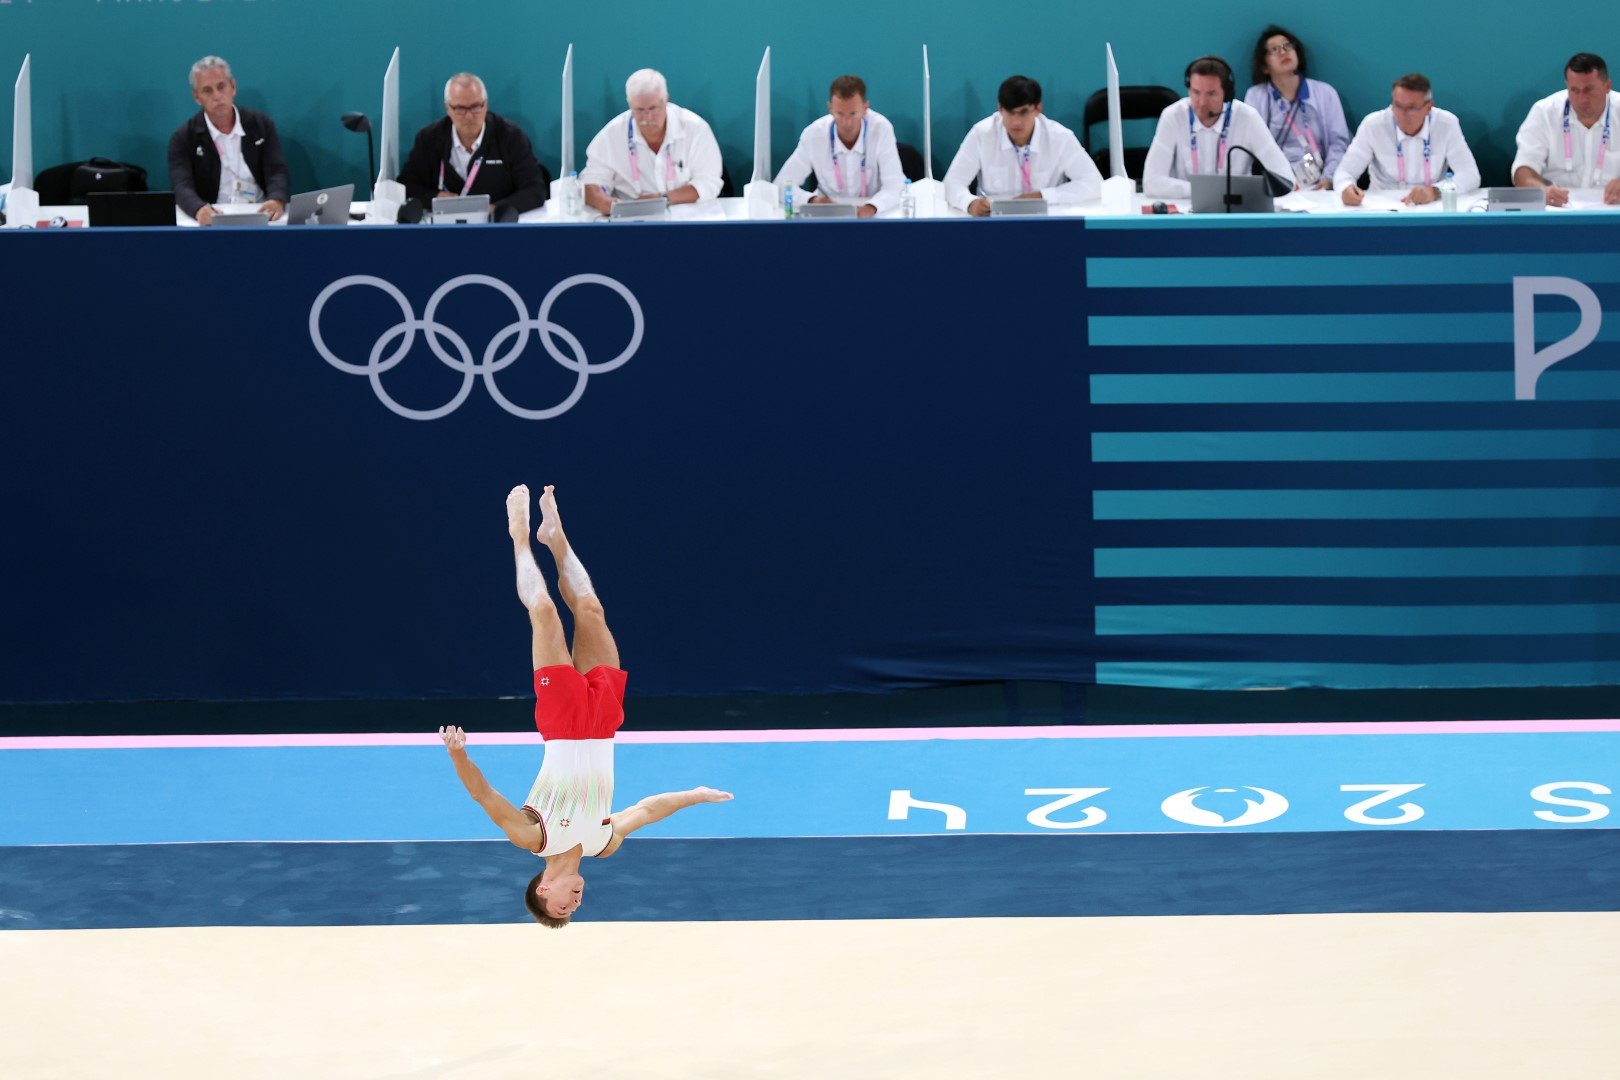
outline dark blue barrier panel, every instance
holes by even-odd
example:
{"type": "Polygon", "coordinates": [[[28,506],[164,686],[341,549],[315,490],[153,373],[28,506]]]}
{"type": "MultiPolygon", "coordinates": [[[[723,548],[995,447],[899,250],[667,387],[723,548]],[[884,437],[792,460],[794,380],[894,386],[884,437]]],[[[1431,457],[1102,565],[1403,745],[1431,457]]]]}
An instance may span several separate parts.
{"type": "MultiPolygon", "coordinates": [[[[1496,220],[1264,222],[1229,228],[1157,220],[1099,229],[1074,221],[600,227],[298,230],[203,234],[145,230],[3,237],[0,265],[8,284],[3,382],[8,642],[0,667],[3,700],[475,696],[527,693],[527,624],[514,595],[501,499],[514,482],[558,484],[570,533],[597,582],[638,693],[863,690],[973,679],[1109,680],[1184,685],[1479,685],[1620,682],[1620,455],[1613,314],[1590,346],[1543,375],[1537,401],[1513,400],[1513,277],[1578,277],[1606,309],[1620,305],[1620,219],[1551,217],[1535,224],[1496,220]]],[[[1543,298],[1543,346],[1576,330],[1575,302],[1543,298]]]]}

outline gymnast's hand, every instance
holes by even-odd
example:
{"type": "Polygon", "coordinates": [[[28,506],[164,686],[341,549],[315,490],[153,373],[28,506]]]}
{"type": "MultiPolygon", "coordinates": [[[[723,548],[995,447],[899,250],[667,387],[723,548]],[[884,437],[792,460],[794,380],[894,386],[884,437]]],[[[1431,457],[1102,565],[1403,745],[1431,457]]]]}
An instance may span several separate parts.
{"type": "Polygon", "coordinates": [[[707,787],[699,787],[691,790],[689,794],[695,797],[694,803],[703,802],[708,803],[728,801],[734,798],[733,794],[707,787]]]}
{"type": "Polygon", "coordinates": [[[464,749],[466,742],[466,734],[463,729],[455,726],[441,727],[439,729],[439,734],[448,750],[453,752],[464,749]]]}

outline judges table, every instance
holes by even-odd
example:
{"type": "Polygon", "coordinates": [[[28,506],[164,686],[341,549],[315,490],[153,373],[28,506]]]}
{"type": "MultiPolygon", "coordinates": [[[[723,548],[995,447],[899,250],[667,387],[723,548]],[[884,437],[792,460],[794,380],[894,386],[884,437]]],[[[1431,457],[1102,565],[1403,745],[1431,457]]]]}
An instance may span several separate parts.
{"type": "Polygon", "coordinates": [[[1076,207],[1045,219],[864,222],[850,228],[738,221],[740,200],[672,214],[728,220],[565,227],[19,230],[0,237],[7,293],[0,495],[11,513],[13,645],[0,656],[0,683],[13,700],[524,695],[526,629],[514,616],[501,501],[513,483],[558,483],[574,536],[605,593],[638,693],[828,692],[967,680],[1029,679],[1200,687],[1620,684],[1620,216],[1586,210],[1532,214],[1342,211],[1315,193],[1293,199],[1308,212],[1260,216],[1100,215],[1076,207]]]}

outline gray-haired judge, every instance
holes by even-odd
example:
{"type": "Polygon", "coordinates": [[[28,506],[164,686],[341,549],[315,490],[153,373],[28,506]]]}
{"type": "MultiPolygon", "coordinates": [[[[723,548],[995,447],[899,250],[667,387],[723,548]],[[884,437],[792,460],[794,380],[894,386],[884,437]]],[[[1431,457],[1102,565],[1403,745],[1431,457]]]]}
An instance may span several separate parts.
{"type": "Polygon", "coordinates": [[[476,75],[462,71],[448,79],[444,92],[445,115],[422,128],[417,134],[410,153],[398,176],[408,195],[426,205],[436,198],[464,195],[488,195],[491,218],[503,219],[540,207],[549,196],[549,185],[526,134],[515,124],[491,111],[485,83],[476,75]]]}
{"type": "Polygon", "coordinates": [[[722,188],[722,166],[719,145],[707,121],[670,101],[665,76],[650,68],[634,72],[626,82],[627,110],[613,119],[593,138],[587,149],[587,163],[580,178],[587,204],[606,215],[618,199],[667,197],[671,205],[717,198],[722,188]]]}
{"type": "Polygon", "coordinates": [[[290,180],[275,126],[267,115],[235,105],[237,85],[227,61],[217,56],[208,56],[196,62],[190,70],[191,91],[201,110],[171,134],[168,150],[170,181],[178,208],[206,226],[213,218],[215,204],[250,204],[273,219],[280,218],[290,194],[290,180]]]}

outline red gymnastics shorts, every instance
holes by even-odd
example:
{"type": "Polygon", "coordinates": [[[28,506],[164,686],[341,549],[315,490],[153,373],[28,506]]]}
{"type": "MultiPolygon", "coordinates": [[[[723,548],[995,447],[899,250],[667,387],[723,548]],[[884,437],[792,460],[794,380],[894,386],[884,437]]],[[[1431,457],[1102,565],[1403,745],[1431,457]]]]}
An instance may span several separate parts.
{"type": "Polygon", "coordinates": [[[536,670],[534,676],[536,699],[535,716],[536,726],[543,738],[575,740],[612,738],[623,722],[624,717],[622,705],[627,676],[624,670],[600,664],[583,675],[570,665],[552,665],[536,670]]]}

